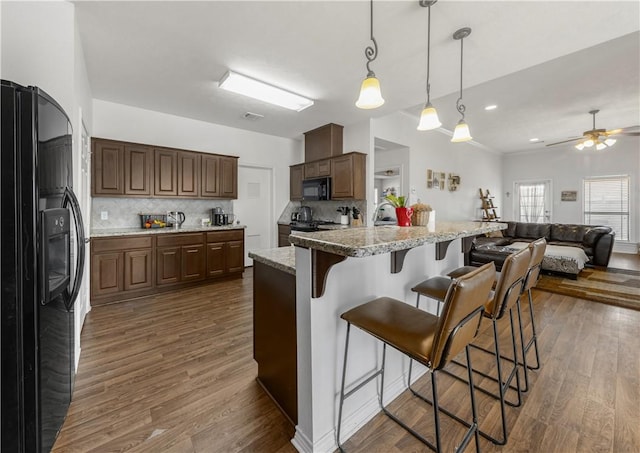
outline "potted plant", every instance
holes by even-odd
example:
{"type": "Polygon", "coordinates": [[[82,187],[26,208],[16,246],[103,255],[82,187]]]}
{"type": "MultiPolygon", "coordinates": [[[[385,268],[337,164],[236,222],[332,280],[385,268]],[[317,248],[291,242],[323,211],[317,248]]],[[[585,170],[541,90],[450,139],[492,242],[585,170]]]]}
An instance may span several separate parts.
{"type": "Polygon", "coordinates": [[[408,197],[402,196],[398,197],[392,194],[385,196],[385,199],[395,208],[396,212],[397,222],[398,226],[411,226],[411,219],[413,212],[412,208],[406,206],[408,197]]]}

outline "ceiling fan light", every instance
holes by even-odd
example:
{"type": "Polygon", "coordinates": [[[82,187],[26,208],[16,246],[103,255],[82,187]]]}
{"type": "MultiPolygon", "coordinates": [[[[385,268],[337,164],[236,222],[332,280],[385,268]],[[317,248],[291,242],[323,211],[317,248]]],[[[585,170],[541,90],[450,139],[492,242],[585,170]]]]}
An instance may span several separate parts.
{"type": "Polygon", "coordinates": [[[359,97],[355,104],[358,108],[365,109],[373,109],[379,107],[384,104],[385,100],[382,98],[379,80],[373,75],[369,75],[362,83],[359,97]]]}
{"type": "Polygon", "coordinates": [[[611,147],[612,146],[616,143],[617,140],[612,138],[607,138],[604,142],[607,146],[611,147]]]}
{"type": "Polygon", "coordinates": [[[579,142],[579,143],[575,145],[575,148],[579,150],[580,151],[582,151],[585,147],[584,143],[583,142],[579,142]]]}
{"type": "Polygon", "coordinates": [[[595,143],[593,139],[589,138],[583,142],[584,146],[588,148],[594,146],[595,143]]]}
{"type": "Polygon", "coordinates": [[[596,145],[596,150],[598,150],[599,151],[607,148],[607,145],[605,143],[599,142],[596,145]]]}
{"type": "Polygon", "coordinates": [[[423,131],[432,130],[437,128],[441,126],[442,124],[439,119],[436,109],[430,103],[427,103],[422,111],[419,123],[416,130],[423,131]]]}
{"type": "Polygon", "coordinates": [[[469,128],[467,124],[461,119],[456,126],[454,130],[453,136],[451,142],[455,143],[464,142],[472,140],[472,136],[470,134],[469,128]]]}

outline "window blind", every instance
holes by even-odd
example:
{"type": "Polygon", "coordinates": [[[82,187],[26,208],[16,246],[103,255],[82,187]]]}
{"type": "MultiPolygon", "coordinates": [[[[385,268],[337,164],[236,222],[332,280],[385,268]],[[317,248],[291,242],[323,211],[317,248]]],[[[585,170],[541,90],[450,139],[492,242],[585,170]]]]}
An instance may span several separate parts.
{"type": "Polygon", "coordinates": [[[593,178],[584,180],[584,223],[590,225],[604,225],[609,226],[615,231],[617,240],[625,241],[629,241],[629,176],[613,176],[609,177],[593,178]]]}

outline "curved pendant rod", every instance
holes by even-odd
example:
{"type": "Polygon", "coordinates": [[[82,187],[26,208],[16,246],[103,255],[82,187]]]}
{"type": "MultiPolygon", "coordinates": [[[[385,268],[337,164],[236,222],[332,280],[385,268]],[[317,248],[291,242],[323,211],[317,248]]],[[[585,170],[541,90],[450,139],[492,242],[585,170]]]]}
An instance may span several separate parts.
{"type": "Polygon", "coordinates": [[[368,73],[367,78],[376,76],[370,67],[370,63],[376,59],[378,52],[378,48],[377,43],[373,35],[373,0],[370,0],[370,38],[373,43],[373,47],[368,45],[365,50],[365,55],[367,59],[366,65],[368,73]]]}

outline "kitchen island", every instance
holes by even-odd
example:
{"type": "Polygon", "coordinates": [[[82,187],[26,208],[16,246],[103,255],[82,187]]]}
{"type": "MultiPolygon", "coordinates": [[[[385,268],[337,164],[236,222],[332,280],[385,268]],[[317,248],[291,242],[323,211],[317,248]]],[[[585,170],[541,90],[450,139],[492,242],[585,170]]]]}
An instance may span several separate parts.
{"type": "MultiPolygon", "coordinates": [[[[506,228],[506,224],[491,222],[437,222],[435,228],[386,226],[355,228],[343,230],[292,234],[289,239],[295,246],[295,314],[296,320],[297,418],[296,433],[292,442],[300,452],[328,452],[337,449],[335,433],[346,323],[340,319],[340,314],[351,308],[381,296],[392,297],[412,304],[416,301],[410,287],[426,278],[444,273],[463,264],[462,252],[476,235],[506,228]]],[[[367,335],[360,335],[356,330],[351,339],[346,392],[376,368],[381,354],[381,345],[367,335]]],[[[345,402],[342,427],[343,439],[347,439],[378,412],[377,385],[374,380],[345,402]]],[[[385,394],[391,401],[405,389],[408,361],[392,351],[388,355],[385,382],[385,394]]],[[[420,307],[435,313],[436,301],[428,301],[420,307]]],[[[417,379],[426,370],[420,369],[414,374],[417,379]]]]}

